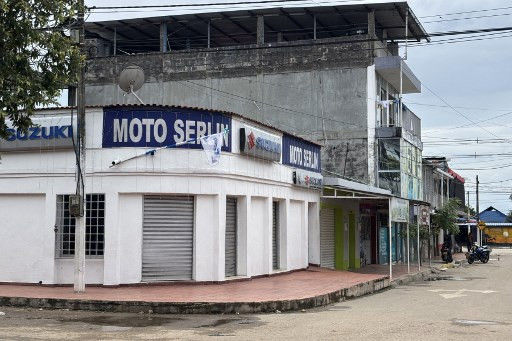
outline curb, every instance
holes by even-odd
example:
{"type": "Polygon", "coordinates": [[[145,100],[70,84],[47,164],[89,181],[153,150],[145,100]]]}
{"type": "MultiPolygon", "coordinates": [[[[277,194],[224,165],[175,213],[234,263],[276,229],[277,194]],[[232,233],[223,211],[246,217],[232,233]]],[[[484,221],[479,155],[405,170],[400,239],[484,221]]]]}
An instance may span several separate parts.
{"type": "Polygon", "coordinates": [[[163,302],[129,301],[88,300],[76,299],[37,298],[19,297],[0,297],[0,306],[25,307],[51,309],[61,309],[95,311],[114,312],[172,314],[227,314],[250,313],[262,313],[294,311],[319,307],[378,292],[391,286],[389,278],[385,277],[334,291],[329,293],[307,298],[290,300],[257,302],[191,302],[163,302]]]}
{"type": "Polygon", "coordinates": [[[393,287],[404,285],[412,282],[425,280],[429,278],[433,272],[430,268],[427,269],[417,273],[404,275],[397,278],[392,281],[391,287],[395,288],[393,287]]]}

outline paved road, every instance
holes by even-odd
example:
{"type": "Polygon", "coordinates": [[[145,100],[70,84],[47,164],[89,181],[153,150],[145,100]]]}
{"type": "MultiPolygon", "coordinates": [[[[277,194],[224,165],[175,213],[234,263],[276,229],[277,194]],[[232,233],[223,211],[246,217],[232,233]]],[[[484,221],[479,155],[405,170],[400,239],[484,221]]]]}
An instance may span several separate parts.
{"type": "Polygon", "coordinates": [[[153,339],[286,339],[427,340],[466,340],[480,337],[492,340],[512,340],[512,252],[496,251],[501,254],[499,262],[495,253],[488,265],[478,263],[462,268],[448,270],[444,275],[452,279],[413,283],[370,296],[304,312],[254,315],[218,315],[212,316],[125,314],[43,310],[0,307],[5,314],[0,317],[0,339],[134,339],[138,338],[153,339]]]}

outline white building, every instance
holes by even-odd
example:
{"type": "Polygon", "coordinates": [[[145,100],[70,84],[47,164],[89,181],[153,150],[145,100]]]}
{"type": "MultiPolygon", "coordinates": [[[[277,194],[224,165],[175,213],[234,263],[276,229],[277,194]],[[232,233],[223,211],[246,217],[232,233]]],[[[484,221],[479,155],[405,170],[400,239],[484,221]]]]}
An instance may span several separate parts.
{"type": "MultiPolygon", "coordinates": [[[[254,276],[305,268],[309,263],[320,264],[319,235],[319,213],[320,191],[312,187],[321,186],[320,146],[233,114],[181,107],[116,106],[107,108],[88,108],[86,113],[87,131],[86,191],[87,195],[86,283],[110,285],[171,280],[222,281],[233,276],[254,276]],[[227,130],[219,164],[210,165],[197,137],[227,130]],[[193,141],[175,148],[154,149],[184,141],[193,141]]],[[[64,284],[73,283],[74,220],[69,213],[69,195],[75,193],[75,155],[72,147],[71,108],[40,110],[32,121],[39,125],[25,134],[15,131],[8,141],[0,140],[0,282],[64,284]]]]}

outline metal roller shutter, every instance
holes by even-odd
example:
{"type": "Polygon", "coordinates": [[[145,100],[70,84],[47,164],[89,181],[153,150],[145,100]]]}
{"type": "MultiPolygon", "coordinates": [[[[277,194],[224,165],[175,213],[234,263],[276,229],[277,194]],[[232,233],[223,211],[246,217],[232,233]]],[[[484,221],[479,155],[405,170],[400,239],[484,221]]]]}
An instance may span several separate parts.
{"type": "Polygon", "coordinates": [[[226,222],[225,245],[225,277],[236,276],[237,268],[236,270],[237,256],[237,202],[236,198],[227,198],[226,203],[226,222]]]}
{"type": "Polygon", "coordinates": [[[273,269],[279,269],[279,257],[278,253],[279,247],[279,202],[273,202],[272,211],[272,259],[273,269]]]}
{"type": "Polygon", "coordinates": [[[335,263],[334,259],[335,257],[335,231],[334,233],[335,218],[334,209],[323,208],[320,212],[320,240],[321,266],[334,269],[335,263]]]}
{"type": "Polygon", "coordinates": [[[142,261],[142,281],[192,280],[193,254],[194,208],[194,197],[155,196],[144,196],[143,236],[142,261]]]}

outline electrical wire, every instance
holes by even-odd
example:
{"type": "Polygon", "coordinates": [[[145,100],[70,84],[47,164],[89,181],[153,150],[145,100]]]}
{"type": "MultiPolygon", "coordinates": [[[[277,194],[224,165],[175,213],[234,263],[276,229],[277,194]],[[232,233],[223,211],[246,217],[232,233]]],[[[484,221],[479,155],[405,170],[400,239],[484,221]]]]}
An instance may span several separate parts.
{"type": "Polygon", "coordinates": [[[480,19],[487,18],[504,16],[508,16],[512,15],[512,13],[502,13],[500,14],[486,15],[482,16],[470,17],[459,18],[443,19],[430,21],[422,22],[422,24],[428,24],[444,22],[460,21],[463,20],[480,19]]]}
{"type": "Polygon", "coordinates": [[[418,17],[421,18],[439,17],[446,16],[450,16],[464,14],[478,13],[485,12],[501,10],[508,9],[512,9],[512,5],[508,7],[502,7],[486,9],[474,10],[468,11],[454,12],[450,13],[436,14],[418,17]]]}

